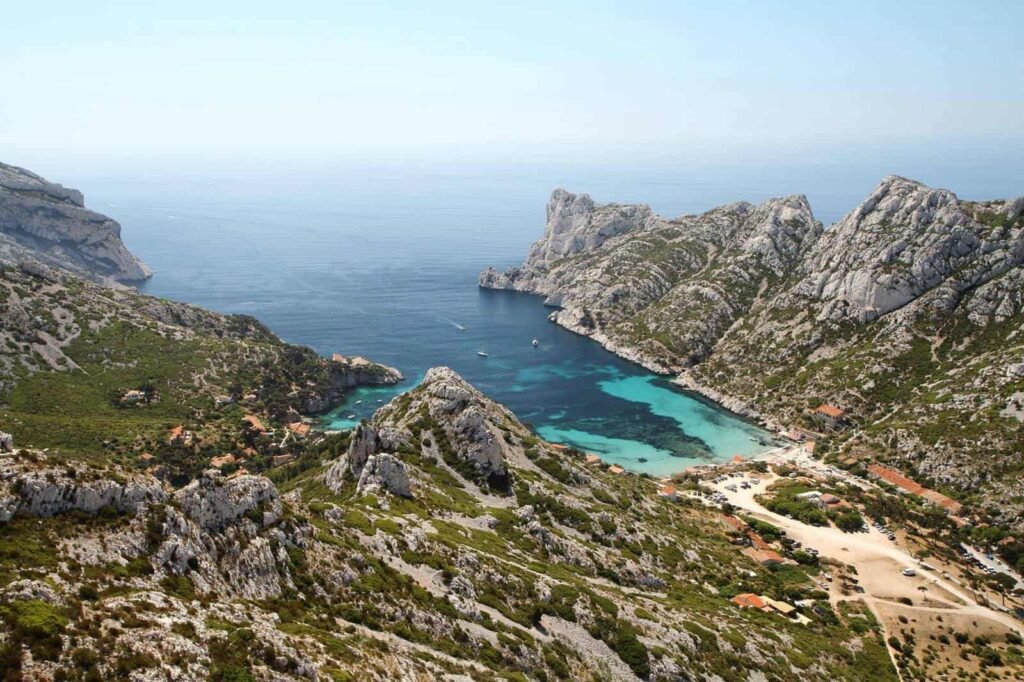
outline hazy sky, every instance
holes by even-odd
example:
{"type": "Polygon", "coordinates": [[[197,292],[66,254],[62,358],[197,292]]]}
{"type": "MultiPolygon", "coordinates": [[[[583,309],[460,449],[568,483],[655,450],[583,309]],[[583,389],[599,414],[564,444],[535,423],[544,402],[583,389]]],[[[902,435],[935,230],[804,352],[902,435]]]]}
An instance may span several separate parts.
{"type": "Polygon", "coordinates": [[[613,154],[672,149],[775,147],[957,138],[1021,141],[1024,137],[1024,2],[742,2],[561,1],[455,2],[243,1],[180,0],[164,3],[52,0],[46,3],[4,2],[0,27],[0,157],[46,154],[117,156],[173,154],[393,154],[455,148],[480,154],[549,151],[613,154]]]}

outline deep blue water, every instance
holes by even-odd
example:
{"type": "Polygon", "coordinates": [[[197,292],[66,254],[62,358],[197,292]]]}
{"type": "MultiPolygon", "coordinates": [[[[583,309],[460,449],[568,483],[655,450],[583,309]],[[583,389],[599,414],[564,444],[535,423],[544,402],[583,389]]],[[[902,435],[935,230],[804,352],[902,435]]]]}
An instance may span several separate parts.
{"type": "MultiPolygon", "coordinates": [[[[856,205],[888,171],[912,175],[915,168],[829,162],[795,167],[684,168],[544,165],[337,165],[301,170],[272,167],[235,169],[231,172],[128,172],[62,180],[85,191],[88,205],[121,221],[127,244],[157,272],[143,291],[224,311],[256,315],[286,340],[308,345],[322,353],[360,354],[400,368],[409,379],[397,388],[360,390],[328,420],[339,428],[370,415],[379,403],[416,383],[430,366],[449,365],[551,440],[575,444],[636,470],[665,475],[700,461],[765,450],[763,432],[715,407],[690,397],[667,382],[546,321],[548,311],[535,296],[477,290],[476,279],[481,267],[517,264],[544,228],[544,205],[553,186],[589,192],[599,201],[644,201],[665,215],[698,212],[723,203],[801,192],[808,194],[818,217],[828,224],[856,205]]],[[[1004,187],[983,184],[984,175],[951,166],[944,171],[924,159],[920,163],[923,181],[950,186],[972,199],[999,196],[1004,187]]]]}

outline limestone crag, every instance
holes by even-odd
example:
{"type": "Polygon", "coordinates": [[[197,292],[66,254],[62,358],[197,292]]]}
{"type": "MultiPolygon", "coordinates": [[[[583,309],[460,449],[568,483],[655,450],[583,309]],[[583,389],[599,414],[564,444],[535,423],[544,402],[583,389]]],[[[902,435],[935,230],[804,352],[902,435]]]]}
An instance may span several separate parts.
{"type": "Polygon", "coordinates": [[[350,389],[360,386],[392,385],[404,381],[404,375],[397,369],[359,357],[345,357],[337,355],[328,363],[328,382],[321,390],[304,392],[300,400],[300,410],[307,414],[316,414],[324,412],[338,404],[350,389]]]}
{"type": "MultiPolygon", "coordinates": [[[[522,265],[500,273],[490,268],[481,273],[479,286],[531,292],[559,307],[549,318],[656,372],[675,375],[677,383],[770,426],[816,426],[805,411],[824,401],[841,407],[859,427],[857,447],[935,481],[965,488],[981,486],[1007,503],[1006,517],[1020,519],[1024,472],[1017,455],[1023,446],[1013,398],[1024,389],[1024,377],[1009,369],[1021,363],[1020,341],[1024,332],[1024,198],[977,202],[898,176],[888,176],[855,209],[826,231],[815,221],[806,199],[799,195],[769,200],[757,206],[742,202],[671,220],[650,215],[644,207],[610,209],[556,190],[545,234],[522,265]],[[608,215],[620,216],[615,229],[603,228],[608,215]],[[631,224],[623,216],[644,216],[631,224]]],[[[840,447],[854,449],[854,441],[839,433],[840,447]]]]}
{"type": "Polygon", "coordinates": [[[387,451],[393,452],[408,443],[409,436],[393,429],[383,428],[380,433],[376,427],[362,422],[352,432],[347,453],[331,464],[324,476],[326,485],[334,492],[339,492],[346,480],[356,480],[358,492],[382,490],[404,497],[412,497],[410,476],[403,461],[387,451]]]}
{"type": "Polygon", "coordinates": [[[242,517],[255,514],[262,526],[270,526],[281,517],[282,507],[278,492],[272,482],[261,476],[245,475],[226,480],[214,469],[174,493],[174,499],[187,516],[205,530],[218,530],[242,517]]]}
{"type": "Polygon", "coordinates": [[[480,275],[481,287],[519,290],[546,296],[549,304],[561,307],[550,319],[577,333],[593,338],[612,351],[661,373],[673,373],[706,357],[722,334],[760,297],[779,287],[822,232],[804,196],[797,195],[769,200],[757,206],[743,201],[720,207],[699,216],[683,216],[672,221],[653,214],[647,207],[600,206],[556,190],[549,207],[549,219],[544,238],[534,245],[525,264],[500,273],[489,268],[480,275]],[[573,216],[567,228],[566,214],[573,216]],[[609,222],[620,229],[608,229],[609,222]]]}
{"type": "Polygon", "coordinates": [[[271,481],[261,476],[244,475],[225,480],[217,471],[208,471],[187,486],[175,492],[174,499],[177,505],[166,510],[162,525],[163,541],[154,553],[154,564],[171,575],[187,575],[196,586],[205,591],[251,599],[273,598],[280,595],[285,586],[290,585],[287,549],[305,546],[310,530],[302,524],[281,523],[282,504],[278,491],[271,481]]]}
{"type": "Polygon", "coordinates": [[[412,497],[409,475],[404,463],[394,455],[386,453],[373,454],[368,458],[360,474],[356,490],[361,493],[383,490],[402,497],[412,497]]]}
{"type": "Polygon", "coordinates": [[[143,281],[153,275],[148,267],[128,251],[121,239],[121,227],[116,221],[85,208],[81,192],[52,183],[24,169],[0,163],[0,262],[14,263],[35,260],[67,269],[77,274],[104,283],[143,281]]]}
{"type": "Polygon", "coordinates": [[[429,370],[420,386],[408,394],[409,399],[393,401],[379,410],[374,417],[373,423],[381,428],[388,427],[399,432],[409,431],[417,422],[422,411],[426,411],[435,427],[426,439],[429,448],[437,449],[445,460],[459,468],[466,475],[497,490],[507,490],[510,484],[507,463],[509,457],[523,452],[504,438],[502,427],[506,424],[515,422],[514,416],[505,408],[490,400],[448,367],[439,367],[429,370]]]}
{"type": "Polygon", "coordinates": [[[598,205],[586,194],[575,195],[561,188],[554,190],[546,207],[547,225],[543,238],[532,246],[529,258],[531,262],[547,263],[601,247],[607,240],[618,235],[645,227],[654,216],[648,206],[620,205],[616,204],[598,205]]]}
{"type": "MultiPolygon", "coordinates": [[[[1019,233],[1005,232],[1000,225],[988,226],[974,218],[984,212],[1011,223],[1021,214],[1021,202],[994,202],[983,208],[960,200],[949,190],[934,189],[896,175],[885,178],[869,197],[823,236],[802,268],[806,273],[793,293],[823,302],[817,316],[824,319],[849,319],[863,323],[891,313],[933,291],[931,302],[948,313],[956,307],[962,294],[1006,273],[1024,262],[1024,242],[1019,233]]],[[[1000,314],[1009,317],[1019,306],[1014,302],[1000,314]]]]}
{"type": "Polygon", "coordinates": [[[167,496],[158,480],[146,475],[134,475],[124,480],[91,477],[86,469],[74,467],[53,467],[33,468],[11,458],[0,459],[0,479],[4,488],[0,492],[0,523],[7,523],[17,514],[42,517],[47,517],[74,511],[96,514],[102,509],[109,507],[120,513],[133,513],[146,505],[163,502],[167,496]]]}

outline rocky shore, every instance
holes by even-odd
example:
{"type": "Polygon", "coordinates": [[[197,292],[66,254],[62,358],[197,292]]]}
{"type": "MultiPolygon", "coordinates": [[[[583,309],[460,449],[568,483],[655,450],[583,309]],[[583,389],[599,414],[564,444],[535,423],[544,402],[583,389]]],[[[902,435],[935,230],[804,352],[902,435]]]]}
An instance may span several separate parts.
{"type": "MultiPolygon", "coordinates": [[[[1024,387],[1010,368],[1021,362],[1014,341],[1024,330],[1024,198],[977,202],[897,176],[888,176],[863,202],[827,231],[815,219],[805,196],[774,198],[757,205],[739,201],[695,216],[662,218],[643,205],[598,204],[588,196],[555,190],[547,206],[547,228],[523,264],[501,272],[488,268],[479,275],[480,287],[529,292],[557,307],[549,319],[570,331],[592,338],[613,353],[657,372],[737,413],[775,427],[802,422],[806,410],[824,402],[841,407],[875,458],[894,460],[924,476],[968,490],[982,486],[1001,499],[1017,498],[1024,487],[1024,469],[1013,455],[1019,442],[1013,399],[1024,387]],[[969,428],[941,431],[946,423],[970,424],[969,428]],[[993,465],[1009,475],[990,477],[993,465]],[[970,410],[970,406],[992,406],[992,410],[970,410]]],[[[848,433],[835,435],[844,449],[848,433]]]]}

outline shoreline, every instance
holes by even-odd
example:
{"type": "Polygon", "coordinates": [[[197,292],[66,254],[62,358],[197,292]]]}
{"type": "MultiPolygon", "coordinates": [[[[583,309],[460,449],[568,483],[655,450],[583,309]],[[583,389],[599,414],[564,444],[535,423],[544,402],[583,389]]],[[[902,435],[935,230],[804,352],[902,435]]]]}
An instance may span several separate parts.
{"type": "Polygon", "coordinates": [[[573,315],[573,309],[565,308],[560,305],[549,304],[547,300],[551,295],[527,289],[489,286],[479,282],[478,287],[491,291],[500,291],[516,293],[545,298],[544,305],[555,310],[546,317],[549,321],[574,334],[589,339],[613,355],[668,380],[688,393],[710,403],[715,407],[729,413],[770,433],[777,434],[783,429],[775,418],[767,416],[740,399],[704,385],[694,379],[687,368],[668,367],[648,357],[638,350],[622,346],[602,333],[587,332],[581,325],[574,325],[561,314],[573,315]]]}

